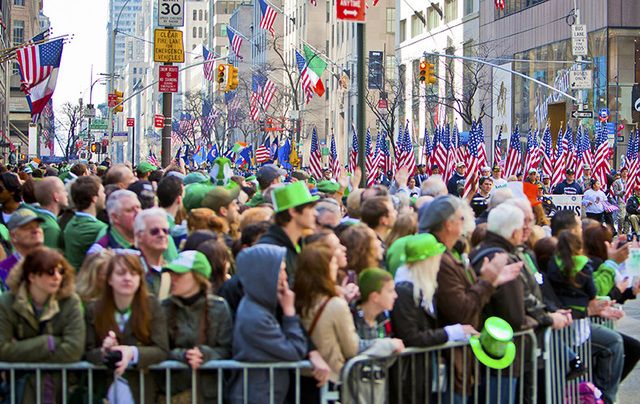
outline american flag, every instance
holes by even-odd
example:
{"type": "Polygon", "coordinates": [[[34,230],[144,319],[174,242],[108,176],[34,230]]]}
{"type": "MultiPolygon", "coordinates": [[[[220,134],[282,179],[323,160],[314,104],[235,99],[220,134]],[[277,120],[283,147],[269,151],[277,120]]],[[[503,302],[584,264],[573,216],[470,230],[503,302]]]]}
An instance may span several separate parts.
{"type": "Polygon", "coordinates": [[[333,130],[331,136],[330,155],[330,163],[333,174],[333,178],[337,179],[340,176],[341,168],[340,162],[338,158],[335,137],[333,130]]]}
{"type": "Polygon", "coordinates": [[[633,131],[630,135],[629,143],[625,160],[625,165],[628,169],[627,183],[625,189],[625,201],[631,197],[634,188],[638,185],[640,185],[640,180],[638,171],[640,163],[638,159],[639,147],[639,135],[638,131],[635,131],[635,137],[633,131]]]}
{"type": "Polygon", "coordinates": [[[380,152],[381,158],[380,167],[385,175],[388,175],[388,173],[393,171],[393,162],[387,140],[387,135],[386,131],[382,131],[382,138],[380,141],[380,152]]]}
{"type": "Polygon", "coordinates": [[[480,155],[479,151],[481,143],[483,143],[483,137],[479,129],[479,125],[475,125],[477,126],[470,132],[468,145],[469,157],[467,163],[467,176],[464,187],[463,195],[466,199],[469,195],[474,195],[476,191],[478,180],[478,173],[480,166],[480,155]]]}
{"type": "Polygon", "coordinates": [[[510,138],[508,151],[507,156],[505,170],[505,175],[507,178],[513,175],[517,175],[522,169],[522,151],[520,139],[519,129],[517,125],[516,125],[515,129],[510,138]]]}
{"type": "Polygon", "coordinates": [[[308,68],[306,60],[296,49],[295,53],[296,57],[296,62],[300,73],[301,79],[302,87],[306,96],[306,104],[310,101],[312,97],[314,92],[313,85],[310,78],[307,70],[308,68]]]}
{"type": "Polygon", "coordinates": [[[231,28],[232,27],[227,26],[227,33],[231,50],[235,54],[237,58],[241,60],[243,59],[240,53],[243,40],[241,36],[231,28]]]}
{"type": "Polygon", "coordinates": [[[322,176],[322,172],[321,153],[316,128],[314,127],[312,131],[311,144],[309,164],[310,170],[311,175],[318,181],[322,176]]]}
{"type": "Polygon", "coordinates": [[[606,125],[602,124],[598,132],[595,145],[595,162],[593,172],[594,177],[599,180],[602,185],[602,188],[605,189],[607,184],[606,179],[607,179],[607,175],[610,170],[608,159],[609,153],[608,139],[606,125]]]}
{"type": "Polygon", "coordinates": [[[591,141],[589,134],[589,130],[585,127],[583,130],[582,145],[583,143],[583,158],[584,164],[588,164],[589,166],[593,168],[593,155],[591,141]]]}
{"type": "Polygon", "coordinates": [[[402,143],[404,160],[403,161],[403,165],[407,170],[408,174],[411,176],[415,171],[416,167],[415,156],[413,148],[413,144],[409,130],[409,125],[407,124],[404,134],[404,138],[402,143]]]}
{"type": "Polygon", "coordinates": [[[478,150],[479,158],[479,168],[485,167],[489,165],[488,160],[486,147],[484,139],[485,138],[483,125],[480,120],[477,125],[477,129],[479,137],[479,147],[478,145],[479,151],[478,150]]]}
{"type": "Polygon", "coordinates": [[[563,159],[565,163],[565,169],[572,169],[575,171],[576,160],[575,155],[574,145],[573,134],[571,126],[567,125],[565,133],[562,141],[563,143],[563,159]]]}
{"type": "Polygon", "coordinates": [[[31,115],[35,116],[41,113],[52,96],[55,89],[64,41],[60,39],[40,44],[23,47],[18,49],[16,53],[21,79],[21,89],[27,96],[31,111],[31,115]]]}
{"type": "Polygon", "coordinates": [[[161,166],[160,165],[155,154],[150,149],[148,154],[147,161],[151,164],[157,167],[161,166]]]}
{"type": "Polygon", "coordinates": [[[457,162],[458,152],[457,148],[456,139],[451,136],[450,127],[448,124],[445,128],[444,136],[442,140],[446,147],[446,153],[447,157],[446,162],[446,179],[448,180],[453,174],[457,162]]]}
{"type": "Polygon", "coordinates": [[[351,151],[349,155],[349,160],[348,165],[350,173],[354,173],[358,165],[358,140],[355,127],[356,126],[352,125],[352,144],[351,151]]]}
{"type": "Polygon", "coordinates": [[[444,142],[444,129],[436,127],[434,135],[434,153],[432,161],[432,164],[435,164],[439,167],[444,179],[446,180],[446,172],[447,146],[444,142]]]}
{"type": "MultiPolygon", "coordinates": [[[[424,149],[423,153],[425,157],[425,164],[428,166],[430,165],[430,163],[433,151],[433,148],[430,140],[428,131],[426,127],[425,126],[424,141],[424,149]]],[[[428,170],[430,168],[429,167],[427,167],[428,170]]]]}
{"type": "Polygon", "coordinates": [[[537,145],[534,132],[531,127],[530,127],[528,132],[524,167],[527,174],[529,170],[533,169],[537,169],[537,165],[535,165],[536,161],[537,145]]]}
{"type": "Polygon", "coordinates": [[[549,125],[547,125],[543,133],[542,140],[541,148],[542,158],[542,173],[550,178],[552,177],[553,173],[553,165],[552,142],[552,138],[549,125]]]}
{"type": "MultiPolygon", "coordinates": [[[[575,156],[576,166],[575,170],[576,178],[582,178],[584,171],[583,165],[586,164],[584,160],[584,149],[583,136],[582,126],[580,125],[577,130],[575,146],[575,156]]],[[[589,186],[586,183],[585,186],[589,186]]]]}
{"type": "Polygon", "coordinates": [[[262,16],[260,22],[260,28],[264,29],[270,32],[275,37],[275,31],[273,27],[277,14],[274,9],[267,4],[264,0],[259,0],[260,8],[261,8],[262,16]]]}
{"type": "Polygon", "coordinates": [[[252,92],[250,98],[250,110],[251,116],[254,121],[258,120],[261,111],[267,111],[275,94],[276,88],[274,83],[262,74],[254,73],[252,79],[252,92]]]}
{"type": "Polygon", "coordinates": [[[563,157],[565,156],[563,150],[565,142],[560,140],[563,138],[562,129],[560,127],[557,138],[556,145],[556,149],[554,153],[555,157],[553,163],[553,173],[551,181],[552,188],[558,184],[563,181],[565,168],[565,161],[563,157]]]}
{"type": "Polygon", "coordinates": [[[269,136],[265,136],[264,142],[256,149],[255,158],[257,163],[263,163],[272,160],[271,148],[269,140],[269,136]]]}
{"type": "Polygon", "coordinates": [[[501,155],[502,149],[501,150],[502,144],[502,124],[499,129],[499,131],[497,139],[495,142],[494,147],[494,153],[493,157],[494,165],[499,165],[501,161],[502,157],[501,155]]]}
{"type": "MultiPolygon", "coordinates": [[[[403,145],[404,139],[404,133],[400,127],[399,129],[398,136],[396,141],[395,148],[395,167],[396,171],[400,169],[404,164],[404,149],[403,145]]],[[[409,122],[407,119],[406,126],[406,130],[408,131],[409,122]]]]}
{"type": "MultiPolygon", "coordinates": [[[[459,131],[457,125],[457,121],[453,126],[450,142],[450,148],[453,153],[453,155],[451,163],[455,169],[455,165],[459,162],[466,162],[467,158],[467,154],[466,150],[462,150],[459,131]]],[[[471,130],[475,130],[475,122],[472,126],[474,128],[471,130]]]]}
{"type": "Polygon", "coordinates": [[[204,78],[209,81],[215,81],[215,76],[214,72],[215,70],[215,60],[214,52],[209,51],[203,44],[203,57],[205,61],[203,65],[203,70],[204,78]]]}
{"type": "Polygon", "coordinates": [[[374,184],[378,173],[377,160],[376,162],[375,154],[376,150],[373,150],[371,146],[371,135],[370,130],[368,127],[365,139],[365,164],[367,179],[367,186],[370,187],[374,184]]]}

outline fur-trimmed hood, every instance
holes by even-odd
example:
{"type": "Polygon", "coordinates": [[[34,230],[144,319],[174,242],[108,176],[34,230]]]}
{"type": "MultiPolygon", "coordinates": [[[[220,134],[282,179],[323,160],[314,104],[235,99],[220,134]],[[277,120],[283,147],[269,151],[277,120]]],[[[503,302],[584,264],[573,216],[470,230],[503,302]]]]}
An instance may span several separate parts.
{"type": "MultiPolygon", "coordinates": [[[[10,272],[7,278],[6,283],[10,290],[10,293],[17,295],[19,291],[22,287],[27,288],[26,282],[22,281],[24,258],[22,258],[10,272]]],[[[67,298],[74,294],[75,290],[75,284],[73,280],[72,274],[68,274],[66,270],[60,287],[55,296],[55,300],[62,300],[67,298]]]]}

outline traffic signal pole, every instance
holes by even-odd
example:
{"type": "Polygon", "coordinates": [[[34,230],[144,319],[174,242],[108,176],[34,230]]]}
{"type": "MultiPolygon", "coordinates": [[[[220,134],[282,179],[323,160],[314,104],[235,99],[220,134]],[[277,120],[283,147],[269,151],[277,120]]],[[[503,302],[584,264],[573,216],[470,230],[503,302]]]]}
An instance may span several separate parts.
{"type": "Polygon", "coordinates": [[[357,50],[356,54],[357,64],[357,70],[356,74],[357,80],[357,89],[358,99],[356,108],[357,120],[356,126],[358,139],[358,165],[362,172],[362,176],[360,186],[365,188],[367,178],[365,164],[365,156],[366,152],[365,147],[365,93],[365,28],[364,23],[356,23],[356,36],[357,50]]]}
{"type": "MultiPolygon", "coordinates": [[[[171,141],[172,119],[172,93],[163,93],[163,106],[164,126],[162,130],[161,149],[161,163],[162,167],[166,167],[170,165],[172,156],[171,141]]],[[[164,65],[173,65],[170,63],[164,63],[164,65]]]]}

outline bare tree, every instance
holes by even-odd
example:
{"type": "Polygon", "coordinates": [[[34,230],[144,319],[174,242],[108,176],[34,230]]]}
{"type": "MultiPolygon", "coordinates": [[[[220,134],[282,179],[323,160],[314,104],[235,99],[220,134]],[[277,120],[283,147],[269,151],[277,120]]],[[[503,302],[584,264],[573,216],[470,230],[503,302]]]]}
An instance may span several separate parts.
{"type": "Polygon", "coordinates": [[[367,106],[379,121],[382,128],[389,139],[393,150],[395,147],[394,138],[394,134],[398,126],[399,114],[399,110],[404,97],[404,90],[400,82],[397,80],[384,79],[382,88],[370,89],[366,85],[365,101],[367,106]],[[378,108],[378,102],[383,96],[386,97],[386,108],[378,108]]]}
{"type": "Polygon", "coordinates": [[[82,106],[79,104],[74,104],[67,102],[62,105],[60,112],[61,119],[57,121],[57,130],[54,131],[56,141],[63,152],[65,160],[69,160],[72,156],[77,155],[79,150],[77,146],[80,139],[80,126],[82,119],[82,106]]]}

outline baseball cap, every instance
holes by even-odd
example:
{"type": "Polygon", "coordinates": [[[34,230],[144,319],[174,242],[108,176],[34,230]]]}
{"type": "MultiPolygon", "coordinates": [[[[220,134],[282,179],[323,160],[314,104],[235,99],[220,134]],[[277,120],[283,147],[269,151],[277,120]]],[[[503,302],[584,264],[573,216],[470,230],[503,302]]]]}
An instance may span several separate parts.
{"type": "Polygon", "coordinates": [[[176,259],[175,259],[169,264],[165,265],[163,269],[179,274],[184,274],[190,272],[198,273],[208,279],[210,277],[212,270],[211,266],[206,256],[201,252],[192,250],[188,250],[179,253],[176,259]]]}
{"type": "Polygon", "coordinates": [[[146,161],[142,161],[144,162],[140,162],[136,168],[136,172],[143,174],[158,170],[157,169],[157,167],[146,161]]]}
{"type": "Polygon", "coordinates": [[[155,193],[152,185],[149,181],[143,180],[139,180],[129,185],[128,190],[134,192],[140,202],[142,209],[146,209],[154,206],[155,198],[155,193]]]}
{"type": "Polygon", "coordinates": [[[591,168],[589,164],[584,164],[583,167],[584,170],[588,170],[586,169],[590,170],[591,168]]]}
{"type": "Polygon", "coordinates": [[[529,170],[528,173],[531,174],[536,173],[536,174],[538,173],[537,169],[533,168],[529,170]]]}
{"type": "Polygon", "coordinates": [[[459,162],[456,164],[456,168],[465,167],[466,167],[466,164],[463,162],[459,162]]]}
{"type": "Polygon", "coordinates": [[[286,171],[279,167],[274,164],[266,164],[259,169],[256,176],[258,182],[261,190],[265,189],[277,178],[281,176],[286,175],[286,171]]]}
{"type": "Polygon", "coordinates": [[[207,192],[202,201],[202,207],[205,207],[211,209],[216,212],[222,207],[226,207],[234,200],[238,197],[240,190],[238,186],[229,187],[217,186],[207,192]]]}
{"type": "Polygon", "coordinates": [[[25,208],[23,208],[15,211],[10,217],[6,225],[9,231],[16,229],[25,225],[33,221],[37,221],[42,223],[44,220],[37,216],[35,212],[25,208]]]}
{"type": "Polygon", "coordinates": [[[576,172],[573,169],[569,168],[565,170],[565,173],[568,175],[574,174],[576,172]]]}

